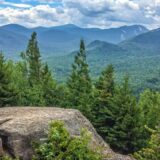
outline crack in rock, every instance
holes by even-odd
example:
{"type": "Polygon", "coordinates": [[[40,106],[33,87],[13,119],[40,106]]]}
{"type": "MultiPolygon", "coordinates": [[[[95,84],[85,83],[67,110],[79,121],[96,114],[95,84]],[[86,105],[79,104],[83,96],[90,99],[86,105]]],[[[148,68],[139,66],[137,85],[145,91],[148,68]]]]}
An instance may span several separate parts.
{"type": "Polygon", "coordinates": [[[7,122],[13,119],[9,118],[6,118],[8,119],[4,119],[0,120],[0,125],[2,125],[7,122]]]}

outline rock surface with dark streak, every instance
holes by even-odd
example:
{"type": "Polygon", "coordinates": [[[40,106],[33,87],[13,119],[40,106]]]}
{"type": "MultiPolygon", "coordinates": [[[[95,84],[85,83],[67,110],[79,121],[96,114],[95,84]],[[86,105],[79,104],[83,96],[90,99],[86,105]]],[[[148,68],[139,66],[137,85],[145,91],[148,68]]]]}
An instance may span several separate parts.
{"type": "Polygon", "coordinates": [[[13,158],[17,156],[24,160],[31,160],[32,154],[32,142],[37,141],[42,141],[46,138],[47,134],[48,125],[50,121],[55,120],[59,120],[64,121],[66,127],[72,136],[79,136],[81,128],[87,128],[91,132],[92,136],[92,143],[103,148],[106,155],[109,154],[110,160],[131,160],[130,157],[114,153],[110,148],[97,133],[91,124],[79,111],[72,109],[66,109],[51,107],[52,108],[26,107],[14,107],[10,108],[0,108],[0,157],[5,153],[9,155],[13,158]]]}

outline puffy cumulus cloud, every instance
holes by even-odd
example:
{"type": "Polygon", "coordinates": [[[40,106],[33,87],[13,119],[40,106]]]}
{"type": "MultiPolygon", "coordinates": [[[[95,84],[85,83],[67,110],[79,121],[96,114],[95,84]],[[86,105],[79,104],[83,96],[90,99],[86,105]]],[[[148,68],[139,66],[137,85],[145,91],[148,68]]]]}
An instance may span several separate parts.
{"type": "MultiPolygon", "coordinates": [[[[85,27],[99,27],[103,28],[116,27],[122,25],[141,24],[151,28],[159,27],[160,23],[160,0],[21,0],[21,5],[27,5],[23,3],[27,3],[29,6],[28,8],[16,7],[11,7],[11,4],[7,7],[0,8],[0,24],[2,25],[8,23],[17,23],[31,27],[36,26],[45,26],[60,25],[68,23],[73,23],[80,26],[85,27]],[[37,3],[32,6],[33,1],[37,3]],[[53,5],[57,3],[62,5],[53,5]]],[[[0,0],[1,3],[6,1],[0,0]]],[[[19,5],[14,3],[12,4],[19,5]]]]}
{"type": "Polygon", "coordinates": [[[148,19],[151,21],[147,21],[147,24],[145,24],[149,26],[148,27],[152,26],[150,27],[155,28],[160,27],[160,0],[146,0],[148,1],[144,0],[135,0],[138,1],[139,5],[140,5],[140,9],[143,13],[144,15],[144,19],[148,19]]]}
{"type": "Polygon", "coordinates": [[[119,7],[123,8],[127,7],[129,9],[134,10],[138,10],[139,8],[139,4],[133,1],[127,0],[116,0],[118,1],[114,1],[116,6],[116,7],[120,8],[119,7]]]}
{"type": "Polygon", "coordinates": [[[0,13],[1,25],[8,23],[16,23],[31,27],[38,26],[49,26],[58,25],[63,23],[67,23],[70,21],[70,17],[69,17],[66,9],[57,8],[53,8],[48,5],[39,5],[37,6],[25,9],[17,8],[5,7],[7,8],[0,8],[0,13]],[[4,20],[4,21],[2,20],[3,18],[4,20]]]}
{"type": "Polygon", "coordinates": [[[77,1],[69,0],[63,0],[63,2],[66,8],[69,8],[76,9],[83,15],[83,19],[81,19],[81,23],[86,22],[84,23],[85,25],[88,21],[87,26],[91,26],[93,27],[100,26],[103,28],[110,27],[114,27],[119,24],[120,25],[136,23],[142,23],[139,21],[144,21],[142,17],[140,20],[139,15],[142,15],[139,4],[136,2],[128,0],[82,0],[75,0],[77,1]],[[97,21],[97,25],[96,23],[97,21]]]}
{"type": "Polygon", "coordinates": [[[63,0],[64,3],[67,7],[76,8],[83,14],[89,15],[93,15],[88,13],[100,13],[113,12],[117,10],[127,9],[132,10],[138,10],[139,8],[139,4],[129,0],[75,0],[77,1],[71,0],[63,0]]]}
{"type": "Polygon", "coordinates": [[[95,26],[94,22],[94,18],[99,20],[96,26],[99,25],[103,27],[113,27],[117,25],[130,24],[134,24],[136,23],[145,25],[151,28],[157,26],[158,28],[159,23],[155,17],[159,17],[160,8],[159,4],[160,0],[109,0],[75,0],[77,1],[71,0],[63,0],[63,4],[64,3],[66,7],[71,8],[77,9],[84,17],[83,21],[87,22],[88,21],[87,25],[90,26],[95,26]]]}

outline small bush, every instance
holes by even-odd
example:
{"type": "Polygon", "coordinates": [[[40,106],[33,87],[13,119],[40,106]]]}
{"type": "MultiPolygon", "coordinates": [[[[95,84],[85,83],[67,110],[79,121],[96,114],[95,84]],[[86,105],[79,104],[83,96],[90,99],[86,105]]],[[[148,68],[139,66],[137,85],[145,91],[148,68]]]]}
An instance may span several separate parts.
{"type": "Polygon", "coordinates": [[[33,156],[33,160],[102,160],[102,156],[101,156],[100,152],[90,149],[89,144],[91,139],[91,135],[90,134],[86,129],[82,129],[81,134],[79,137],[70,137],[69,132],[65,129],[64,124],[63,122],[59,121],[55,122],[50,123],[48,137],[47,142],[43,144],[38,144],[34,146],[34,149],[35,155],[33,156]]]}

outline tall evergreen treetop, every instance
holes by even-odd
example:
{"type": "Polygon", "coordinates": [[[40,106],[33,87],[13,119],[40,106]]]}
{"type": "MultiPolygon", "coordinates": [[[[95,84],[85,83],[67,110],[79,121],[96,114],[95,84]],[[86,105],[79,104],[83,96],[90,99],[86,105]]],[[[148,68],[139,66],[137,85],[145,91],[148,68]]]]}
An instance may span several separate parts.
{"type": "Polygon", "coordinates": [[[91,109],[90,107],[92,90],[92,84],[91,79],[89,75],[89,71],[88,66],[86,59],[86,54],[84,41],[82,39],[80,43],[80,47],[79,51],[75,57],[74,63],[72,66],[72,72],[70,76],[67,84],[68,84],[69,93],[69,98],[70,106],[72,106],[78,109],[84,113],[87,116],[89,113],[91,109]]]}
{"type": "Polygon", "coordinates": [[[104,128],[109,126],[110,121],[108,121],[108,117],[107,112],[110,110],[112,110],[111,106],[109,102],[112,97],[113,97],[114,91],[114,70],[112,65],[109,65],[101,74],[97,82],[96,81],[95,90],[95,101],[93,109],[94,116],[93,123],[99,133],[103,138],[106,134],[106,131],[105,133],[104,128]]]}
{"type": "Polygon", "coordinates": [[[103,71],[102,72],[100,76],[98,81],[96,83],[96,88],[99,90],[103,90],[103,91],[112,95],[114,91],[114,70],[113,65],[108,65],[108,67],[103,71]]]}
{"type": "Polygon", "coordinates": [[[28,46],[26,52],[21,55],[24,61],[23,62],[23,67],[22,71],[25,76],[25,79],[27,79],[27,82],[25,90],[22,90],[23,95],[27,95],[25,96],[23,101],[25,102],[24,105],[37,106],[45,106],[43,105],[49,106],[54,105],[55,86],[56,82],[54,80],[47,64],[44,65],[41,61],[41,57],[40,52],[38,47],[37,36],[37,35],[34,31],[31,36],[31,38],[28,43],[28,46]]]}
{"type": "Polygon", "coordinates": [[[25,55],[25,57],[28,63],[27,66],[28,64],[27,69],[28,67],[29,76],[28,74],[30,82],[38,82],[40,81],[41,73],[41,65],[40,52],[38,47],[37,36],[36,32],[33,32],[31,36],[31,40],[30,38],[27,49],[25,55]]]}

